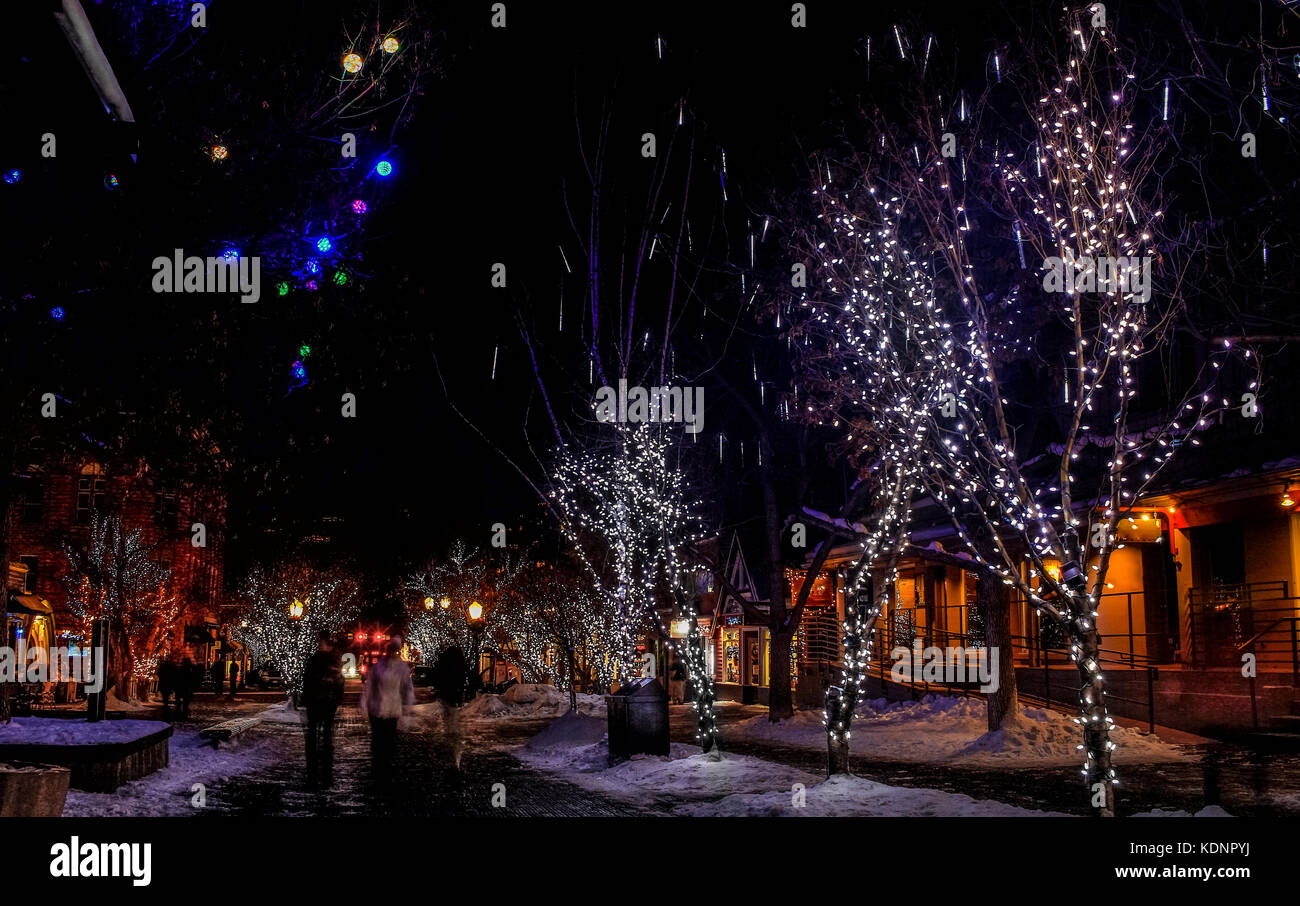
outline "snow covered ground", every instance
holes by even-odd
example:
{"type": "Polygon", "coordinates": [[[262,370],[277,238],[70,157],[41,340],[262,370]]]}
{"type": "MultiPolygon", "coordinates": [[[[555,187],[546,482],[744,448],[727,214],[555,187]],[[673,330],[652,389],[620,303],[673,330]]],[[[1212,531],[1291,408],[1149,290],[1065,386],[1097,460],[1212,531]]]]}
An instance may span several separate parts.
{"type": "Polygon", "coordinates": [[[609,767],[604,720],[579,714],[565,714],[513,754],[525,764],[614,799],[691,816],[798,815],[809,816],[1024,816],[1052,814],[936,790],[892,787],[859,778],[824,779],[792,767],[749,756],[726,754],[719,760],[703,754],[697,746],[673,743],[668,757],[641,755],[609,767]]]}
{"type": "MultiPolygon", "coordinates": [[[[241,743],[238,739],[224,744],[215,751],[208,740],[199,739],[198,730],[176,729],[169,741],[169,764],[167,768],[118,788],[114,793],[106,794],[69,790],[65,804],[63,817],[141,816],[145,817],[198,815],[201,809],[195,784],[202,784],[206,787],[226,778],[263,769],[283,758],[283,748],[271,740],[265,739],[252,743],[241,743]]],[[[146,723],[141,721],[113,721],[108,723],[146,723]]]]}
{"type": "MultiPolygon", "coordinates": [[[[975,766],[1044,765],[1073,764],[1079,761],[1080,729],[1068,716],[1049,710],[1022,706],[1017,720],[992,733],[987,732],[986,704],[981,699],[928,695],[917,702],[889,702],[882,698],[862,703],[851,730],[851,747],[855,753],[887,761],[960,763],[975,766]]],[[[723,737],[755,742],[761,741],[824,750],[826,743],[821,711],[798,711],[793,718],[773,725],[763,714],[724,727],[723,737]]],[[[1114,727],[1110,736],[1118,747],[1114,756],[1117,764],[1171,761],[1196,757],[1151,735],[1129,728],[1114,727]]]]}

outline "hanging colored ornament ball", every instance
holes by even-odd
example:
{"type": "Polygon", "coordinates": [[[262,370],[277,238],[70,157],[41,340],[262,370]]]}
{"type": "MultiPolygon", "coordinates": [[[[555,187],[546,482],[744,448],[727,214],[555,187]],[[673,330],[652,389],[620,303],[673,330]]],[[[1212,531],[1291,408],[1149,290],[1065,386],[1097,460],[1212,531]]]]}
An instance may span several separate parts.
{"type": "Polygon", "coordinates": [[[312,279],[307,281],[305,285],[305,288],[310,291],[314,291],[318,289],[318,284],[316,280],[312,279]]]}
{"type": "Polygon", "coordinates": [[[306,344],[302,344],[298,350],[300,359],[304,359],[310,356],[312,351],[310,345],[306,344]]]}
{"type": "Polygon", "coordinates": [[[223,161],[227,159],[229,154],[228,149],[226,146],[219,144],[212,147],[211,152],[211,159],[215,162],[223,161]]]}
{"type": "Polygon", "coordinates": [[[60,306],[55,306],[50,311],[50,316],[56,321],[62,321],[65,316],[65,310],[60,306]]]}
{"type": "Polygon", "coordinates": [[[342,64],[344,69],[349,73],[358,73],[362,68],[363,64],[363,60],[361,56],[355,53],[349,53],[343,57],[342,64]]]}
{"type": "Polygon", "coordinates": [[[301,361],[297,360],[292,364],[291,371],[294,378],[301,380],[306,378],[306,371],[305,367],[301,361]]]}
{"type": "Polygon", "coordinates": [[[382,42],[382,47],[385,52],[390,54],[395,53],[400,49],[400,42],[396,37],[390,36],[382,42]]]}
{"type": "Polygon", "coordinates": [[[289,283],[283,281],[277,284],[277,292],[279,296],[285,296],[290,292],[290,287],[289,283]]]}
{"type": "Polygon", "coordinates": [[[381,177],[389,177],[393,171],[393,166],[391,162],[385,159],[378,162],[375,168],[375,172],[381,177]]]}
{"type": "Polygon", "coordinates": [[[351,202],[351,207],[354,213],[358,215],[364,215],[368,209],[367,203],[361,199],[357,199],[351,202]]]}
{"type": "Polygon", "coordinates": [[[10,185],[18,183],[22,177],[22,172],[18,169],[12,169],[4,173],[4,179],[5,183],[10,185]]]}
{"type": "Polygon", "coordinates": [[[112,190],[116,189],[119,185],[119,181],[115,174],[109,173],[104,178],[104,184],[107,189],[112,190]]]}
{"type": "Polygon", "coordinates": [[[339,286],[343,286],[347,284],[348,278],[345,272],[340,270],[334,272],[332,276],[333,283],[339,286]]]}
{"type": "Polygon", "coordinates": [[[305,266],[308,273],[315,274],[320,273],[320,265],[317,259],[312,258],[307,260],[305,266]]]}
{"type": "Polygon", "coordinates": [[[328,253],[332,248],[332,241],[327,237],[322,237],[316,242],[316,246],[319,252],[328,253]]]}

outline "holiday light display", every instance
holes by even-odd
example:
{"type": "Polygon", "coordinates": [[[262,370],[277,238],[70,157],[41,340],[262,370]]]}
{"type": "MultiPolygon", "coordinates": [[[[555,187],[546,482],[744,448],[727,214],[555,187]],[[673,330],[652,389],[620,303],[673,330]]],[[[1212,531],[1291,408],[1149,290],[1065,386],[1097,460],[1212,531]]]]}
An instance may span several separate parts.
{"type": "Polygon", "coordinates": [[[288,691],[295,695],[301,692],[306,662],[317,647],[317,635],[322,629],[336,635],[343,624],[355,616],[358,592],[356,582],[338,570],[319,569],[300,562],[284,562],[273,567],[254,569],[245,581],[242,592],[245,603],[239,626],[231,631],[232,638],[264,654],[282,671],[288,691]]]}
{"type": "Polygon", "coordinates": [[[658,595],[666,592],[692,627],[680,656],[685,660],[696,695],[697,736],[704,752],[716,750],[719,742],[713,680],[706,668],[695,603],[688,590],[693,569],[685,557],[690,544],[697,540],[698,524],[687,502],[684,475],[673,459],[674,452],[666,427],[646,424],[635,426],[613,425],[614,439],[606,445],[584,449],[568,444],[558,451],[550,495],[576,556],[597,591],[619,616],[621,636],[625,639],[622,676],[631,670],[636,635],[654,626],[676,651],[677,647],[657,608],[658,595]]]}
{"type": "Polygon", "coordinates": [[[498,559],[490,557],[458,540],[444,559],[431,562],[422,570],[407,576],[404,585],[415,601],[440,600],[448,602],[442,607],[418,607],[408,614],[407,638],[428,662],[443,649],[455,644],[475,665],[481,652],[490,652],[510,661],[511,640],[503,625],[511,598],[510,593],[522,568],[522,560],[514,553],[505,550],[498,559]],[[475,603],[479,604],[478,618],[470,611],[475,603]]]}
{"type": "Polygon", "coordinates": [[[848,586],[843,686],[828,696],[826,718],[832,753],[847,742],[857,691],[871,656],[870,634],[895,579],[915,498],[932,499],[956,538],[963,570],[1017,590],[1047,622],[1065,630],[1078,671],[1084,778],[1096,812],[1114,815],[1114,773],[1097,617],[1120,518],[1149,490],[1176,450],[1220,410],[1220,399],[1209,392],[1219,362],[1209,362],[1166,420],[1144,430],[1130,426],[1139,360],[1165,338],[1178,307],[1170,297],[1139,286],[1141,272],[1128,271],[1131,282],[1098,283],[1103,264],[1168,259],[1173,242],[1163,237],[1152,141],[1134,126],[1134,76],[1119,58],[1106,29],[1099,27],[1082,52],[1074,52],[1031,112],[1037,133],[1028,162],[990,138],[972,144],[985,152],[962,157],[958,175],[940,151],[942,129],[917,137],[881,128],[881,151],[845,172],[873,174],[871,184],[845,189],[832,182],[829,166],[818,167],[818,227],[807,236],[818,280],[798,301],[792,345],[807,392],[800,402],[804,419],[840,428],[844,453],[873,485],[870,526],[839,527],[864,547],[848,586]],[[1013,390],[1002,375],[1005,362],[1042,360],[1059,351],[1065,363],[1066,437],[1052,452],[1060,466],[1044,478],[1026,471],[1007,412],[1013,390]],[[978,166],[1001,191],[1001,222],[1015,222],[1015,258],[1034,247],[1049,271],[1058,262],[1071,282],[1011,287],[1001,293],[983,291],[969,235],[981,229],[964,196],[978,166]],[[1098,464],[1095,476],[1080,470],[1081,461],[1098,464]],[[1049,559],[1062,564],[1058,578],[1045,565],[1049,559]]]}
{"type": "MultiPolygon", "coordinates": [[[[110,672],[142,679],[153,676],[161,658],[167,654],[183,606],[173,587],[171,570],[156,560],[157,545],[146,542],[143,529],[125,527],[120,516],[93,512],[87,527],[86,546],[64,546],[69,568],[63,579],[68,595],[68,606],[84,640],[89,641],[91,622],[100,617],[109,617],[111,658],[124,657],[125,663],[110,666],[110,672]],[[114,638],[125,644],[114,644],[114,638]]],[[[118,695],[123,697],[128,693],[119,688],[118,695]]]]}

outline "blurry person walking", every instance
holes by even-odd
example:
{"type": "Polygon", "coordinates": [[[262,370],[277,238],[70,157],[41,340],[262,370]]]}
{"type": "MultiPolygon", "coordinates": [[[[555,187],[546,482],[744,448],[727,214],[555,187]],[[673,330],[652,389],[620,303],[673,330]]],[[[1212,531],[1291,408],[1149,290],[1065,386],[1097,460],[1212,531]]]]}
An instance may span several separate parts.
{"type": "Polygon", "coordinates": [[[468,677],[468,664],[462,649],[453,645],[440,653],[433,672],[433,681],[440,706],[444,733],[448,743],[454,765],[459,771],[464,747],[464,737],[460,723],[460,708],[467,699],[468,677]]]}
{"type": "Polygon", "coordinates": [[[318,649],[308,660],[305,667],[302,700],[306,709],[306,743],[307,780],[310,787],[320,786],[327,789],[333,784],[333,768],[335,715],[344,695],[344,684],[341,656],[333,650],[332,640],[328,631],[322,630],[318,633],[318,649]]]}
{"type": "Polygon", "coordinates": [[[190,704],[194,692],[201,681],[203,668],[195,663],[187,653],[182,658],[176,672],[175,681],[175,691],[182,719],[188,719],[190,704]]]}
{"type": "Polygon", "coordinates": [[[239,662],[233,659],[230,664],[229,683],[229,697],[232,701],[236,696],[240,672],[239,662]]]}
{"type": "Polygon", "coordinates": [[[179,708],[180,698],[177,688],[179,665],[179,653],[173,649],[165,659],[160,662],[157,672],[158,678],[158,689],[165,711],[170,711],[170,701],[174,695],[179,708]]]}
{"type": "Polygon", "coordinates": [[[372,772],[376,781],[383,783],[390,781],[397,740],[397,726],[405,708],[414,704],[414,690],[409,665],[400,658],[401,641],[394,637],[387,644],[384,656],[373,664],[368,674],[361,693],[361,711],[368,717],[371,729],[372,772]]]}

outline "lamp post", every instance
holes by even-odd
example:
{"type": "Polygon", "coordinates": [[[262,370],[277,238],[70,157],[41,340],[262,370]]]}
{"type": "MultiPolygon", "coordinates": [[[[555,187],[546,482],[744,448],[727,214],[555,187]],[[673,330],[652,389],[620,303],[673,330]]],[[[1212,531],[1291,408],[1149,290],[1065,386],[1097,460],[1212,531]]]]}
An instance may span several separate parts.
{"type": "Polygon", "coordinates": [[[483,609],[480,603],[473,600],[467,609],[467,615],[473,640],[472,664],[474,672],[475,684],[472,690],[476,695],[481,676],[480,666],[482,647],[482,639],[484,630],[483,609]]]}

